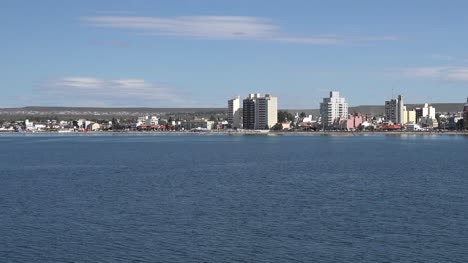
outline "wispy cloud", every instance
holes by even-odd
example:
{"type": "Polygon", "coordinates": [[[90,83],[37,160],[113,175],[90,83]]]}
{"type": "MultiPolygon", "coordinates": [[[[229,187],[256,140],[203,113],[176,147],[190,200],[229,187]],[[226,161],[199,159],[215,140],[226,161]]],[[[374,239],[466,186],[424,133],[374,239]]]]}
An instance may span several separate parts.
{"type": "Polygon", "coordinates": [[[50,79],[40,84],[40,89],[36,98],[51,104],[59,105],[64,103],[82,106],[84,105],[89,106],[150,106],[155,107],[164,106],[183,107],[193,103],[186,100],[188,94],[185,94],[170,84],[162,83],[149,82],[142,79],[106,79],[90,77],[66,77],[64,78],[50,79]]]}
{"type": "Polygon", "coordinates": [[[437,79],[441,81],[450,82],[468,82],[468,67],[417,67],[413,68],[406,68],[394,69],[388,70],[387,75],[392,76],[404,77],[419,78],[424,78],[437,79]]]}
{"type": "Polygon", "coordinates": [[[80,19],[88,25],[99,27],[104,27],[128,29],[144,35],[153,35],[179,37],[195,39],[228,40],[254,40],[304,44],[321,45],[337,45],[381,41],[397,40],[398,38],[394,36],[371,36],[347,37],[334,34],[322,34],[305,36],[291,35],[279,26],[272,24],[270,20],[256,17],[236,16],[185,16],[165,18],[159,17],[119,16],[92,16],[90,17],[83,17],[80,19]]]}

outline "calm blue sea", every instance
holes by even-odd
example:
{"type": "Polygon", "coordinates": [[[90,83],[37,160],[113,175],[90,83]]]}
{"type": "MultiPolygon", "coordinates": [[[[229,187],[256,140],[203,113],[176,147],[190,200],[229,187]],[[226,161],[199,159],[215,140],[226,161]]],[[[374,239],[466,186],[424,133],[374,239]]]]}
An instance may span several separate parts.
{"type": "Polygon", "coordinates": [[[468,262],[468,137],[460,136],[209,136],[203,135],[115,136],[34,136],[2,135],[0,139],[0,262],[314,262],[468,262]]]}

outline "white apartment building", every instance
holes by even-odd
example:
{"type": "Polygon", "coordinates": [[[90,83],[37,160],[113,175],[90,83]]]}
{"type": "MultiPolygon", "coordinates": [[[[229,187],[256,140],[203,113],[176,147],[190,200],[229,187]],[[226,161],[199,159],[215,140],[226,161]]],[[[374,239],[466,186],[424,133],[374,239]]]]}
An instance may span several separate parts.
{"type": "Polygon", "coordinates": [[[339,91],[330,91],[330,97],[324,98],[322,103],[320,105],[320,110],[321,120],[324,127],[332,125],[335,119],[340,117],[344,118],[348,116],[348,104],[344,97],[340,97],[339,91]]]}
{"type": "Polygon", "coordinates": [[[25,122],[26,130],[34,130],[37,128],[35,127],[33,122],[29,121],[29,119],[26,119],[25,122]]]}
{"type": "Polygon", "coordinates": [[[264,129],[273,127],[277,122],[277,97],[274,97],[267,93],[263,98],[259,93],[255,94],[250,94],[247,98],[243,100],[243,129],[264,129]]]}
{"type": "Polygon", "coordinates": [[[228,100],[228,114],[227,119],[228,117],[228,122],[231,126],[231,128],[241,128],[241,115],[240,98],[241,97],[237,96],[236,97],[230,100],[228,100]]]}
{"type": "Polygon", "coordinates": [[[417,108],[415,109],[416,115],[416,122],[419,123],[420,123],[423,117],[425,120],[430,119],[435,119],[436,112],[435,108],[426,103],[425,103],[423,107],[421,108],[417,108]]]}
{"type": "Polygon", "coordinates": [[[257,98],[257,101],[255,109],[255,125],[256,129],[265,129],[267,126],[269,130],[271,128],[277,123],[277,97],[274,97],[269,94],[266,94],[265,97],[261,97],[257,98]]]}
{"type": "Polygon", "coordinates": [[[138,117],[137,122],[137,127],[143,124],[150,125],[158,125],[159,121],[159,118],[156,116],[145,116],[141,117],[138,117]]]}
{"type": "Polygon", "coordinates": [[[435,108],[432,106],[430,106],[426,103],[422,109],[422,117],[427,117],[433,119],[437,118],[436,117],[435,108]]]}

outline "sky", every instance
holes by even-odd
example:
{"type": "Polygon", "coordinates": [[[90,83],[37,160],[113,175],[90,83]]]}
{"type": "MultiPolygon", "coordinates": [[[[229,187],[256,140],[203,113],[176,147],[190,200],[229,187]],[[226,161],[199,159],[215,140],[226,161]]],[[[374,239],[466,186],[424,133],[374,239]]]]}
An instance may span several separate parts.
{"type": "Polygon", "coordinates": [[[1,0],[0,5],[0,31],[2,35],[0,43],[0,108],[30,106],[149,107],[226,107],[227,100],[237,95],[244,97],[251,93],[268,93],[278,97],[279,108],[298,109],[318,108],[321,100],[332,90],[340,91],[351,106],[366,105],[383,105],[385,101],[400,94],[404,95],[406,103],[420,103],[465,102],[468,95],[468,1],[457,0],[445,1],[416,0],[410,1],[388,0],[325,1],[305,0],[169,0],[108,0],[54,0],[29,1],[21,0],[1,0]]]}

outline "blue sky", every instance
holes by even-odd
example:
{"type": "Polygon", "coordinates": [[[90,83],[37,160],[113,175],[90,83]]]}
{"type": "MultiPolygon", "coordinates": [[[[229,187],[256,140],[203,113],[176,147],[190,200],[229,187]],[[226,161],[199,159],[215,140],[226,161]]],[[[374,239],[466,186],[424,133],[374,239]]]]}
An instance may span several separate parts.
{"type": "Polygon", "coordinates": [[[228,99],[236,95],[245,96],[249,93],[270,93],[279,97],[279,108],[318,108],[318,104],[329,90],[339,90],[351,105],[382,104],[394,94],[404,94],[408,103],[441,102],[464,102],[468,94],[468,15],[468,1],[315,1],[311,0],[267,1],[246,0],[226,1],[213,0],[157,1],[130,0],[124,1],[49,1],[3,0],[0,4],[0,27],[2,34],[0,45],[1,88],[0,107],[9,107],[35,105],[47,106],[190,107],[225,107],[228,99]]]}

